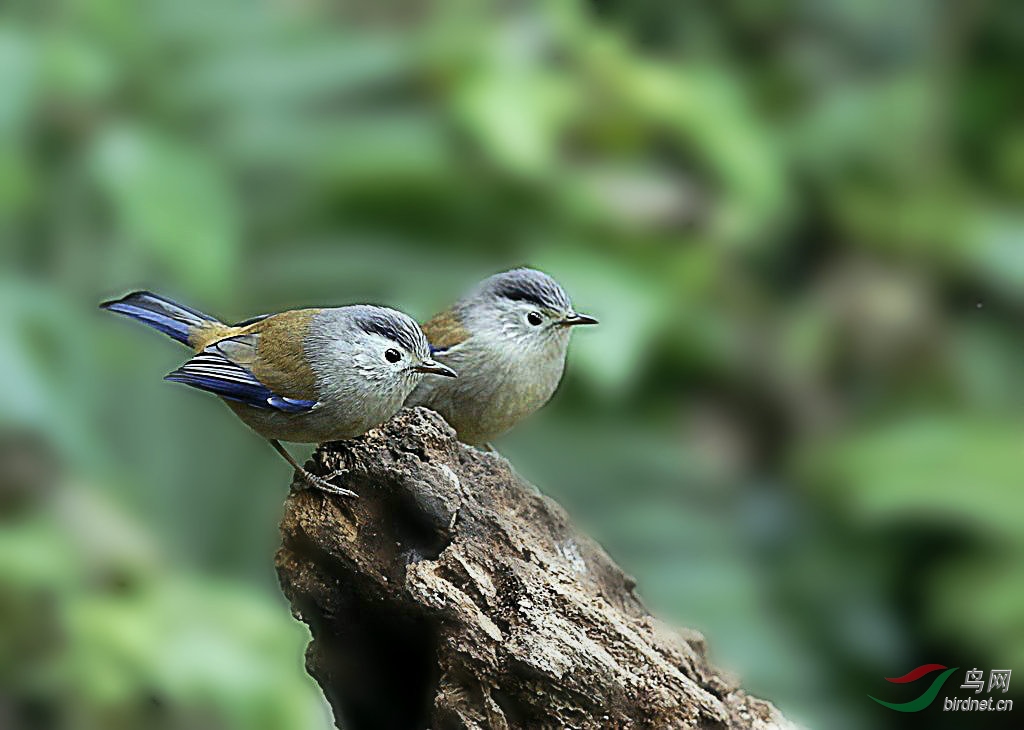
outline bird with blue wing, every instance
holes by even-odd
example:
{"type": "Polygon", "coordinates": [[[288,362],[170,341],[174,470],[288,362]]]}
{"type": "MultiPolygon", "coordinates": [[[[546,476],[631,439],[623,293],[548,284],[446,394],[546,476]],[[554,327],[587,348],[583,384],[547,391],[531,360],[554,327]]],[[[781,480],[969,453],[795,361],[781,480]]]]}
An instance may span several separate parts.
{"type": "Polygon", "coordinates": [[[576,312],[567,294],[554,278],[536,269],[518,268],[485,278],[466,296],[422,325],[435,359],[457,370],[460,375],[457,381],[444,382],[423,380],[409,396],[405,404],[423,406],[439,412],[456,431],[460,440],[471,445],[485,445],[543,406],[553,395],[563,375],[571,329],[576,326],[597,324],[596,318],[576,312]]]}
{"type": "Polygon", "coordinates": [[[319,443],[356,437],[391,417],[426,374],[455,378],[454,369],[433,359],[427,339],[415,320],[396,310],[369,305],[293,310],[257,317],[231,326],[196,310],[150,292],[137,291],[99,306],[141,321],[194,350],[194,356],[164,378],[218,395],[249,427],[268,440],[310,486],[347,497],[355,494],[305,470],[279,442],[319,443]]]}

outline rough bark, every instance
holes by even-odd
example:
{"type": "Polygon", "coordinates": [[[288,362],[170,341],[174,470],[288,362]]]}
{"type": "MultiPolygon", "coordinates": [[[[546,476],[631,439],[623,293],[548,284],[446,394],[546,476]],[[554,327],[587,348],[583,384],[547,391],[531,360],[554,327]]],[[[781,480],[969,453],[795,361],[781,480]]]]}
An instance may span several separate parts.
{"type": "Polygon", "coordinates": [[[360,493],[359,499],[341,499],[308,490],[294,490],[287,500],[277,565],[280,582],[296,616],[312,630],[306,665],[333,707],[338,727],[347,730],[487,728],[791,728],[771,704],[748,695],[707,663],[703,638],[696,632],[671,628],[648,614],[634,591],[635,584],[592,539],[576,531],[559,505],[519,479],[504,458],[462,446],[440,416],[414,408],[356,440],[323,445],[313,457],[315,473],[344,472],[337,482],[360,493]]]}

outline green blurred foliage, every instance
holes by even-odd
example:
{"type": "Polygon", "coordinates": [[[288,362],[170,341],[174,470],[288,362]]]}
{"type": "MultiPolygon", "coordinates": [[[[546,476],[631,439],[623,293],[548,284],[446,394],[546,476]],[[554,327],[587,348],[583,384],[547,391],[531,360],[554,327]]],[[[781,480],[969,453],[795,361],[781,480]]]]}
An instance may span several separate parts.
{"type": "Polygon", "coordinates": [[[3,689],[5,727],[135,728],[231,727],[275,730],[279,728],[325,726],[328,710],[302,671],[303,629],[280,619],[285,603],[271,601],[261,591],[170,567],[150,538],[93,488],[70,483],[47,446],[36,437],[8,431],[0,439],[0,617],[0,685],[3,689]]]}
{"type": "Polygon", "coordinates": [[[715,657],[793,717],[822,728],[884,727],[895,719],[864,699],[882,679],[928,661],[988,668],[1024,664],[1024,506],[1020,497],[1024,281],[1024,128],[1019,101],[1024,22],[1018,3],[749,2],[686,4],[657,0],[541,4],[196,0],[8,0],[0,24],[0,424],[42,435],[68,467],[57,496],[8,515],[0,542],[3,676],[0,703],[67,720],[28,727],[153,727],[153,696],[168,727],[326,727],[301,670],[301,638],[276,593],[271,567],[286,467],[212,399],[159,382],[185,355],[153,334],[95,312],[98,300],[137,287],[152,288],[229,319],[297,305],[382,301],[425,319],[477,278],[526,262],[551,272],[602,326],[574,337],[565,383],[549,408],[499,445],[521,471],[559,499],[631,573],[656,611],[707,633],[715,657]],[[135,545],[105,543],[105,521],[94,510],[54,511],[63,500],[113,506],[156,557],[134,563],[135,545]],[[126,588],[91,580],[94,541],[131,566],[126,588]],[[40,589],[53,596],[59,632],[34,628],[44,615],[24,604],[40,589]]]}

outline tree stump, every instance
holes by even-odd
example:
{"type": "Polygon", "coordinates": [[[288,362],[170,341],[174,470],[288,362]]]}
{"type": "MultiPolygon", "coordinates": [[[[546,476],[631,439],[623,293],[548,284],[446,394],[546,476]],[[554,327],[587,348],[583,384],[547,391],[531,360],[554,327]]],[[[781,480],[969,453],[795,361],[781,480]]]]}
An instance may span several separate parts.
{"type": "Polygon", "coordinates": [[[343,470],[337,482],[359,493],[359,499],[338,498],[295,486],[286,503],[276,569],[295,616],[309,626],[312,637],[305,663],[333,708],[337,726],[346,730],[441,730],[469,728],[793,728],[770,703],[749,696],[707,663],[703,637],[695,631],[672,629],[649,614],[635,593],[635,584],[594,541],[576,530],[558,504],[518,478],[504,458],[461,445],[440,416],[416,407],[357,439],[320,446],[311,469],[320,475],[343,470]]]}

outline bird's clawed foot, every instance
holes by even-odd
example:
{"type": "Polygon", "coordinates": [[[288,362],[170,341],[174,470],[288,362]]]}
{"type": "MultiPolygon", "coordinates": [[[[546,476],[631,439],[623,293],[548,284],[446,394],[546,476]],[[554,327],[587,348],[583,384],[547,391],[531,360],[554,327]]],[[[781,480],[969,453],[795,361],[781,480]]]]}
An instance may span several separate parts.
{"type": "Polygon", "coordinates": [[[325,477],[316,476],[298,463],[277,439],[268,439],[271,445],[300,475],[307,486],[331,494],[347,497],[357,497],[356,492],[331,484],[329,481],[346,472],[342,469],[336,469],[325,477]]]}
{"type": "Polygon", "coordinates": [[[334,485],[329,481],[344,472],[337,470],[333,472],[325,478],[316,475],[304,469],[300,472],[303,479],[309,487],[331,494],[339,496],[353,498],[358,497],[358,494],[348,489],[334,485]]]}

